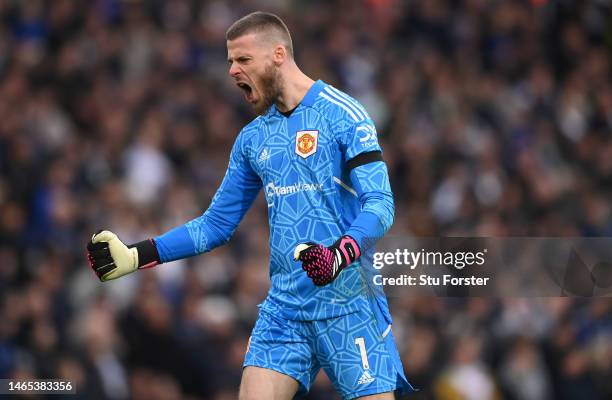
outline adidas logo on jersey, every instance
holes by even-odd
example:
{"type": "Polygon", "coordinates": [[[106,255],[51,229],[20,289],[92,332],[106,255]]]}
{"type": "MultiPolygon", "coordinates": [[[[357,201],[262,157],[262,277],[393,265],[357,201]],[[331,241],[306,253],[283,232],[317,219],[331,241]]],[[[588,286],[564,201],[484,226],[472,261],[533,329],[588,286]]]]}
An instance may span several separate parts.
{"type": "Polygon", "coordinates": [[[269,159],[271,155],[267,148],[263,148],[265,149],[260,153],[258,160],[259,162],[263,162],[269,159]]]}
{"type": "Polygon", "coordinates": [[[374,381],[375,379],[376,378],[372,377],[368,370],[365,370],[361,376],[357,383],[360,385],[364,384],[368,384],[374,381]]]}

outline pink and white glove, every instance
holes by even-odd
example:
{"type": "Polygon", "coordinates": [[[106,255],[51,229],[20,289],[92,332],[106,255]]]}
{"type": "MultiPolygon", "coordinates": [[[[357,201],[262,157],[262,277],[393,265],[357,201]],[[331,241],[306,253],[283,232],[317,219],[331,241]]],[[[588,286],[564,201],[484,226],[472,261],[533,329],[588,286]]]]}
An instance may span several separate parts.
{"type": "Polygon", "coordinates": [[[302,261],[302,267],[315,285],[320,286],[326,285],[332,282],[338,276],[341,271],[357,259],[360,255],[360,250],[358,245],[354,239],[349,236],[343,236],[330,247],[326,247],[322,245],[311,242],[299,244],[294,251],[294,261],[302,261]]]}

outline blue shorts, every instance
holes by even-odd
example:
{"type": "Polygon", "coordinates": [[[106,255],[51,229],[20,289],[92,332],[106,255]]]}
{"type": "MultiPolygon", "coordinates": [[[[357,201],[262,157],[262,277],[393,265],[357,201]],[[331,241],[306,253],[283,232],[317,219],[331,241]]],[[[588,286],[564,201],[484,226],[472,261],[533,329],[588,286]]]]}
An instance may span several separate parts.
{"type": "Polygon", "coordinates": [[[403,393],[414,391],[404,375],[402,364],[394,340],[390,325],[382,316],[380,312],[365,310],[340,317],[317,321],[293,321],[261,310],[252,333],[245,358],[244,366],[255,366],[270,369],[291,376],[300,383],[300,392],[307,392],[320,369],[323,368],[338,391],[344,399],[352,399],[363,396],[392,391],[403,393]]]}

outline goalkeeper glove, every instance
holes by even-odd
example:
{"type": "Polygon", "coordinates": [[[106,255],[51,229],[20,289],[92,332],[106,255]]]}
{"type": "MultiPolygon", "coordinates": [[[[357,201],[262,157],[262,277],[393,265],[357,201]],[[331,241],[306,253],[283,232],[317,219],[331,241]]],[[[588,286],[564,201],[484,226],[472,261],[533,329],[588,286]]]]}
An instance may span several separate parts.
{"type": "Polygon", "coordinates": [[[88,254],[88,260],[91,267],[102,282],[115,279],[140,269],[152,267],[160,263],[160,261],[154,241],[151,239],[140,242],[133,245],[127,246],[113,233],[105,230],[93,235],[87,246],[88,254]]]}
{"type": "Polygon", "coordinates": [[[315,285],[322,286],[330,283],[338,276],[341,271],[357,259],[360,255],[360,250],[355,240],[349,236],[345,235],[335,242],[332,246],[328,247],[310,242],[298,245],[294,250],[294,261],[302,260],[302,267],[315,285]]]}

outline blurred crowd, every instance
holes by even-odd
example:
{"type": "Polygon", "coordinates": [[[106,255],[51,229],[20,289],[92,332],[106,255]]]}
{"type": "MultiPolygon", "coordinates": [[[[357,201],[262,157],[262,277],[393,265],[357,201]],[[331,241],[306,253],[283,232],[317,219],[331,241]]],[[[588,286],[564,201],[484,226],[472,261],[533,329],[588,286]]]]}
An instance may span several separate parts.
{"type": "MultiPolygon", "coordinates": [[[[222,178],[235,135],[254,115],[228,76],[224,32],[236,18],[258,9],[279,13],[291,30],[298,63],[308,75],[335,85],[363,102],[376,122],[395,197],[396,219],[392,234],[419,236],[611,236],[612,132],[612,2],[607,0],[389,0],[287,1],[277,0],[207,1],[183,0],[0,0],[0,377],[71,379],[82,399],[235,399],[248,337],[268,288],[266,208],[261,195],[228,245],[202,256],[165,265],[102,285],[86,264],[85,245],[94,231],[108,227],[128,244],[159,234],[203,213],[222,178]]],[[[398,297],[390,300],[395,333],[408,378],[422,390],[409,398],[451,400],[612,399],[612,299],[561,298],[452,298],[398,297]]],[[[325,375],[320,373],[308,400],[338,399],[325,375]]]]}

